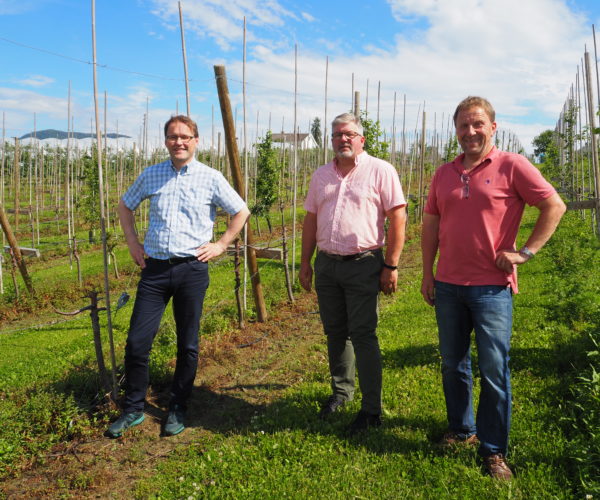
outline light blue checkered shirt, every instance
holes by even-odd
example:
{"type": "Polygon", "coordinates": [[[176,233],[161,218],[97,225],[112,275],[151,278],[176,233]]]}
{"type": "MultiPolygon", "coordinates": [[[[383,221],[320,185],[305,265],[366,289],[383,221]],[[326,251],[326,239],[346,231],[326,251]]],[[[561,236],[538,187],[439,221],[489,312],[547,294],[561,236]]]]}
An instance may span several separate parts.
{"type": "Polygon", "coordinates": [[[193,159],[177,173],[170,160],[160,163],[146,168],[122,197],[124,204],[131,210],[135,210],[143,200],[149,198],[150,202],[149,217],[149,226],[144,242],[145,253],[150,257],[163,260],[172,257],[196,256],[198,247],[210,241],[218,206],[233,216],[247,205],[219,172],[193,159]]]}

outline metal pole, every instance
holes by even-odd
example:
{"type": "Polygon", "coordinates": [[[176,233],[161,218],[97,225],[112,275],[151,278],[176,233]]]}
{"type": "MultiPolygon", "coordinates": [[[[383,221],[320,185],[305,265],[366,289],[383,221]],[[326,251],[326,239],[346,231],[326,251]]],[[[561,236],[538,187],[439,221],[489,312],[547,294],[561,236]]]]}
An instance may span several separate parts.
{"type": "Polygon", "coordinates": [[[185,84],[186,94],[187,116],[190,117],[190,107],[189,90],[189,86],[187,66],[186,49],[185,40],[183,20],[181,2],[178,2],[179,13],[180,25],[181,36],[184,71],[185,84]]]}

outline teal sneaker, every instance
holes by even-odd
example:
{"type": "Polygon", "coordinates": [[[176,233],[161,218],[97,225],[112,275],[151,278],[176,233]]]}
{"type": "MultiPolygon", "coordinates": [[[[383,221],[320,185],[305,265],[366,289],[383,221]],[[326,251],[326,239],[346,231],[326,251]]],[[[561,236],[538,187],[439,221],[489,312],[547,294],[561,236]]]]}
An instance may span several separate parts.
{"type": "Polygon", "coordinates": [[[184,422],[185,415],[185,411],[182,407],[178,405],[174,405],[174,407],[170,409],[164,428],[164,434],[167,436],[172,436],[176,435],[180,433],[185,429],[184,422]]]}
{"type": "Polygon", "coordinates": [[[144,421],[145,417],[143,412],[125,412],[114,422],[110,426],[107,430],[105,434],[108,437],[113,438],[117,438],[121,436],[124,431],[141,423],[144,421]]]}

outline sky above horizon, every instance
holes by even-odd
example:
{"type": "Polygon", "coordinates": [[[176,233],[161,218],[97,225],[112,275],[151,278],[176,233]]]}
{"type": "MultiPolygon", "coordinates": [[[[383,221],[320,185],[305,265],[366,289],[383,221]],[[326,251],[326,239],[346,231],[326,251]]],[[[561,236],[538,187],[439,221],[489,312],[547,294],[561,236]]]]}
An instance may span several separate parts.
{"type": "MultiPolygon", "coordinates": [[[[586,45],[594,62],[593,26],[600,22],[600,2],[593,0],[374,0],[368,3],[349,0],[342,2],[271,0],[182,0],[190,94],[191,115],[198,123],[204,144],[209,145],[222,126],[213,65],[225,64],[231,98],[237,120],[238,138],[243,135],[243,24],[246,17],[246,126],[249,145],[267,129],[292,131],[294,116],[294,89],[297,83],[297,125],[305,133],[313,117],[325,118],[325,77],[327,68],[327,121],[352,108],[352,89],[360,91],[362,109],[368,108],[370,118],[376,118],[378,97],[381,125],[390,131],[395,116],[396,130],[401,130],[404,117],[403,101],[406,95],[406,130],[413,130],[424,105],[429,129],[445,127],[457,103],[468,95],[483,95],[496,107],[498,127],[513,131],[529,153],[532,139],[545,129],[553,128],[578,71],[586,45]],[[297,52],[297,82],[294,76],[297,52]]],[[[92,61],[91,2],[79,0],[0,0],[0,106],[6,138],[25,135],[35,128],[67,130],[69,84],[73,130],[83,132],[93,130],[94,110],[92,61]]],[[[150,143],[158,142],[162,125],[171,114],[187,111],[177,0],[126,0],[119,2],[97,2],[95,15],[99,104],[102,124],[106,94],[108,132],[119,132],[139,139],[147,107],[150,143]]]]}

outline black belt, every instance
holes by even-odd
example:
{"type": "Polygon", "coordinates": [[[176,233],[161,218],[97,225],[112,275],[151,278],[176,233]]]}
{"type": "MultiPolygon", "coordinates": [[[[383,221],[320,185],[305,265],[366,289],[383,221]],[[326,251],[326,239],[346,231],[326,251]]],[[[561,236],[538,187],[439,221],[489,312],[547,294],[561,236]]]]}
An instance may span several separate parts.
{"type": "Polygon", "coordinates": [[[381,252],[381,249],[376,249],[374,250],[369,250],[357,253],[356,254],[344,255],[333,254],[320,250],[320,254],[321,253],[330,258],[334,260],[341,261],[350,261],[355,260],[375,254],[377,252],[381,252]]]}
{"type": "Polygon", "coordinates": [[[157,259],[150,257],[149,256],[148,260],[157,262],[162,263],[166,263],[174,265],[193,261],[193,260],[197,260],[197,256],[188,256],[186,257],[171,257],[167,259],[157,259]]]}

